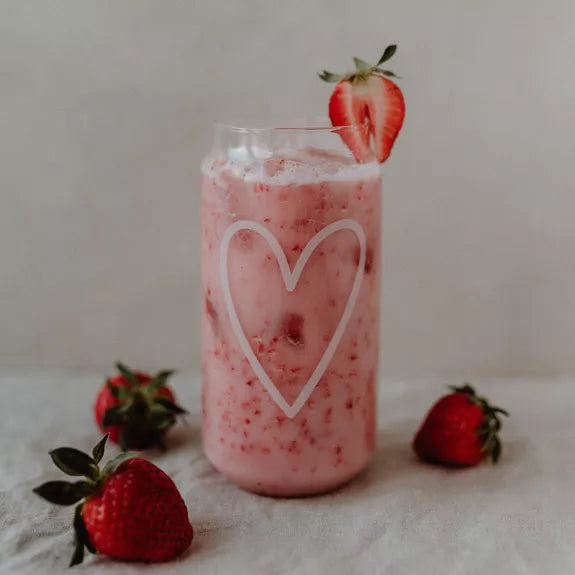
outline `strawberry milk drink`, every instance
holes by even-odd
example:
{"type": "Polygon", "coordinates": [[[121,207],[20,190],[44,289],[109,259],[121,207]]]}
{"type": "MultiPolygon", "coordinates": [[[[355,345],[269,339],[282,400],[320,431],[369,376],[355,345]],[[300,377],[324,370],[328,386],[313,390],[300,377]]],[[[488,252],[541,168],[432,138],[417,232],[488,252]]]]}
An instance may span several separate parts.
{"type": "Polygon", "coordinates": [[[203,441],[206,455],[218,470],[242,488],[267,495],[298,496],[328,491],[350,480],[367,465],[375,447],[379,332],[381,201],[381,177],[377,151],[371,152],[369,122],[353,123],[353,116],[348,127],[252,129],[217,125],[214,148],[202,164],[202,292],[203,441]]]}

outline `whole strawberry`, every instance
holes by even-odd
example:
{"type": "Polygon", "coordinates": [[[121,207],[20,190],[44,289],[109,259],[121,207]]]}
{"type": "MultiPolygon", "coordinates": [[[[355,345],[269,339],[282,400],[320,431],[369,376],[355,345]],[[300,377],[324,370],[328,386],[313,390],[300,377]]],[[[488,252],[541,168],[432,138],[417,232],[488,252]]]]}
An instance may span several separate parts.
{"type": "Polygon", "coordinates": [[[476,465],[485,458],[496,464],[501,454],[502,448],[498,433],[501,427],[500,414],[508,416],[508,412],[498,407],[492,407],[487,400],[478,396],[471,385],[467,384],[461,387],[450,387],[453,392],[441,398],[432,406],[414,439],[413,446],[416,453],[422,460],[451,467],[463,467],[476,465]]]}
{"type": "Polygon", "coordinates": [[[50,452],[52,459],[59,469],[72,476],[82,476],[86,478],[77,482],[50,481],[34,489],[35,493],[50,502],[60,505],[72,505],[77,504],[74,517],[75,549],[70,566],[83,562],[85,547],[92,553],[98,552],[115,559],[127,561],[158,562],[167,561],[179,555],[190,546],[193,536],[193,529],[189,521],[186,505],[170,477],[152,463],[128,454],[123,454],[108,462],[102,469],[99,465],[109,435],[105,435],[94,448],[91,456],[73,448],[63,447],[50,452]]]}
{"type": "Polygon", "coordinates": [[[116,363],[119,374],[108,379],[97,395],[94,407],[95,419],[102,432],[109,432],[111,440],[120,444],[123,450],[130,449],[145,449],[155,446],[163,447],[163,437],[167,431],[176,421],[176,416],[187,412],[176,404],[174,393],[167,384],[168,379],[174,372],[170,370],[160,371],[153,377],[146,373],[133,371],[121,363],[116,363]]]}

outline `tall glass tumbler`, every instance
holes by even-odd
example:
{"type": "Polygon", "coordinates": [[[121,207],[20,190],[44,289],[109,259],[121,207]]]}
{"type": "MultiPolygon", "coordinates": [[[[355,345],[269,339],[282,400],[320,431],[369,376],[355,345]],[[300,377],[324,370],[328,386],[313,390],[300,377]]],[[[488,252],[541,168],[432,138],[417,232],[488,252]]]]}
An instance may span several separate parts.
{"type": "Polygon", "coordinates": [[[325,492],[345,483],[367,465],[375,445],[379,332],[381,201],[381,169],[375,158],[365,158],[358,164],[344,142],[363,135],[364,126],[256,129],[217,125],[214,146],[202,164],[202,292],[203,441],[206,454],[217,469],[242,488],[267,495],[294,496],[325,492]]]}

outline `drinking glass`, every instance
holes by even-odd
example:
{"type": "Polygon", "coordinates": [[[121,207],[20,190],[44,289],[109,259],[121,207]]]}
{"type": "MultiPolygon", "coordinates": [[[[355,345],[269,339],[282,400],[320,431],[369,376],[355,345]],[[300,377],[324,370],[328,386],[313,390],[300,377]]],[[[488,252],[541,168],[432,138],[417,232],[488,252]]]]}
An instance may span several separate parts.
{"type": "Polygon", "coordinates": [[[351,151],[355,138],[367,138],[365,126],[281,128],[251,128],[216,125],[214,146],[202,165],[202,332],[203,438],[205,453],[216,468],[243,489],[274,496],[300,496],[328,491],[346,482],[367,465],[375,445],[379,332],[381,205],[381,173],[376,158],[363,156],[358,163],[351,151]]]}

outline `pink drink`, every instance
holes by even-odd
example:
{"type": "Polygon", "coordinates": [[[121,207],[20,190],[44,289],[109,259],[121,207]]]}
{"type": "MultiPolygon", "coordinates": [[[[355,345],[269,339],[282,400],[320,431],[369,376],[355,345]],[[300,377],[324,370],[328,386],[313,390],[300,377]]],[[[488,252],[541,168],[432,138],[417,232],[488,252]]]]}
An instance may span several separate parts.
{"type": "Polygon", "coordinates": [[[203,164],[202,201],[202,294],[203,435],[205,452],[215,467],[242,488],[269,495],[292,496],[324,492],[345,483],[366,466],[374,449],[379,319],[381,181],[378,163],[357,164],[332,130],[311,131],[309,139],[305,130],[268,130],[266,144],[254,143],[263,133],[225,128],[225,138],[234,142],[230,148],[215,149],[203,164]],[[314,145],[321,136],[323,149],[314,145]]]}

